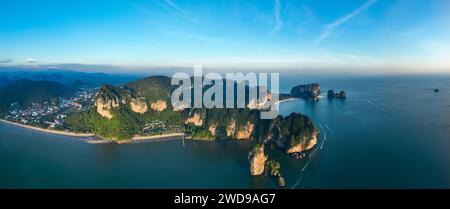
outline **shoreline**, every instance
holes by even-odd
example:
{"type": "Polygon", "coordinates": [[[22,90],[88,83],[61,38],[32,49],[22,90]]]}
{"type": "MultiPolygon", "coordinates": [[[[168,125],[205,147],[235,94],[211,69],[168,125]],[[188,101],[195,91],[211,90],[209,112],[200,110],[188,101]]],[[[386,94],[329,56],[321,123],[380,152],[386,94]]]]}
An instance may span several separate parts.
{"type": "Polygon", "coordinates": [[[298,100],[298,98],[288,98],[286,99],[280,100],[274,104],[282,104],[280,103],[291,101],[298,100]]]}
{"type": "Polygon", "coordinates": [[[121,144],[140,143],[149,142],[165,141],[183,139],[181,138],[186,136],[186,134],[184,133],[173,133],[169,134],[156,135],[148,136],[135,136],[131,139],[130,140],[118,141],[114,143],[121,144]]]}
{"type": "Polygon", "coordinates": [[[105,139],[103,139],[95,134],[87,133],[77,133],[65,131],[53,130],[36,127],[30,125],[26,125],[6,120],[0,118],[0,123],[4,123],[10,125],[26,129],[42,132],[44,133],[70,137],[80,138],[84,139],[83,141],[90,144],[124,144],[144,142],[159,141],[173,140],[182,138],[182,137],[186,136],[185,133],[179,133],[167,134],[148,136],[135,136],[129,140],[120,141],[116,141],[105,139]]]}
{"type": "Polygon", "coordinates": [[[85,133],[76,133],[72,132],[55,130],[47,129],[36,127],[30,125],[26,125],[10,121],[2,119],[0,119],[0,122],[19,127],[27,129],[29,129],[46,133],[52,134],[65,136],[74,137],[84,138],[97,137],[95,134],[85,133]]]}

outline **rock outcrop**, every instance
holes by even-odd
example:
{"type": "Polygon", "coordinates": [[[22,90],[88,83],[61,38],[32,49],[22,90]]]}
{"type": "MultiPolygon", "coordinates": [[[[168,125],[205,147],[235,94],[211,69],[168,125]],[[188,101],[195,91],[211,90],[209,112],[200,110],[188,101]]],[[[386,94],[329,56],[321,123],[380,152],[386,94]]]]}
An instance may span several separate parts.
{"type": "Polygon", "coordinates": [[[254,124],[249,122],[247,124],[242,127],[238,130],[236,131],[235,138],[238,139],[249,139],[254,129],[254,124]]]}
{"type": "Polygon", "coordinates": [[[138,113],[143,114],[147,112],[148,108],[147,103],[144,97],[142,97],[137,99],[133,98],[131,99],[130,106],[132,111],[138,113]]]}
{"type": "Polygon", "coordinates": [[[217,125],[215,124],[211,124],[208,129],[213,136],[217,135],[216,134],[217,125]]]}
{"type": "Polygon", "coordinates": [[[289,145],[289,146],[286,151],[287,154],[302,152],[313,148],[317,143],[318,142],[316,134],[314,134],[309,137],[306,137],[301,140],[301,142],[294,144],[289,145]]]}
{"type": "Polygon", "coordinates": [[[159,112],[160,112],[164,111],[167,107],[167,105],[166,101],[160,100],[156,101],[155,103],[151,103],[151,105],[150,105],[152,110],[159,112]]]}
{"type": "Polygon", "coordinates": [[[314,100],[318,100],[320,96],[321,91],[320,86],[318,83],[312,83],[314,84],[298,85],[291,89],[291,96],[308,100],[310,99],[314,100]]]}
{"type": "Polygon", "coordinates": [[[194,113],[194,115],[186,120],[185,123],[186,124],[192,124],[196,126],[201,126],[203,125],[203,121],[202,117],[200,113],[194,113]]]}
{"type": "Polygon", "coordinates": [[[310,119],[306,116],[302,115],[298,113],[293,113],[286,117],[282,117],[280,116],[272,121],[272,122],[261,129],[267,132],[263,136],[264,138],[273,143],[279,148],[284,150],[288,153],[292,153],[305,151],[310,149],[314,147],[317,143],[317,139],[319,132],[310,119]]]}
{"type": "Polygon", "coordinates": [[[229,124],[226,129],[227,136],[230,137],[234,136],[234,135],[236,131],[236,121],[237,120],[233,119],[229,122],[229,124]]]}
{"type": "Polygon", "coordinates": [[[116,103],[111,100],[107,101],[106,101],[101,98],[100,98],[96,100],[95,104],[97,111],[100,115],[109,119],[113,118],[113,116],[111,112],[111,109],[116,106],[116,103]]]}
{"type": "Polygon", "coordinates": [[[148,106],[145,97],[141,96],[137,93],[131,89],[121,88],[109,85],[106,85],[101,87],[99,91],[97,91],[96,96],[95,104],[97,111],[100,115],[109,119],[113,118],[114,114],[112,113],[112,109],[120,109],[118,108],[128,109],[134,112],[142,114],[146,113],[148,110],[148,106]]]}
{"type": "Polygon", "coordinates": [[[333,99],[335,97],[335,93],[334,90],[330,89],[327,93],[327,98],[329,99],[333,99]]]}
{"type": "Polygon", "coordinates": [[[264,152],[264,145],[262,144],[255,144],[250,151],[248,156],[250,171],[251,175],[255,176],[262,175],[264,171],[265,165],[267,158],[267,157],[264,152]]]}
{"type": "Polygon", "coordinates": [[[346,99],[347,97],[347,95],[345,91],[342,91],[338,93],[335,93],[333,89],[332,89],[328,91],[327,96],[328,99],[346,99]]]}
{"type": "Polygon", "coordinates": [[[125,104],[126,102],[124,98],[122,96],[120,92],[121,90],[116,87],[107,85],[108,86],[103,86],[96,94],[95,104],[97,112],[102,116],[110,119],[114,116],[113,115],[111,111],[114,108],[118,108],[121,104],[125,104]]]}
{"type": "Polygon", "coordinates": [[[285,187],[285,180],[283,176],[278,176],[277,181],[277,185],[280,187],[285,187]]]}
{"type": "Polygon", "coordinates": [[[285,185],[285,180],[281,173],[281,166],[279,162],[273,159],[270,159],[266,161],[264,171],[264,175],[277,178],[276,179],[277,185],[280,187],[284,187],[285,185]]]}

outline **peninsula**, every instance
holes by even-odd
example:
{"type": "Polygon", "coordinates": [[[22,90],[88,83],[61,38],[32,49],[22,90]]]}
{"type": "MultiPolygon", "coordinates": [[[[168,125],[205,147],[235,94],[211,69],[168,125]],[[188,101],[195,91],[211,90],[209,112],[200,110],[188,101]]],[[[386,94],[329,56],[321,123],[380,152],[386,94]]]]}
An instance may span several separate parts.
{"type": "MultiPolygon", "coordinates": [[[[130,82],[120,86],[104,85],[91,93],[85,90],[82,97],[75,95],[70,98],[55,100],[54,97],[62,95],[59,93],[42,102],[47,105],[41,106],[36,103],[29,104],[25,103],[18,104],[24,107],[30,106],[32,108],[25,111],[16,108],[12,99],[10,114],[6,114],[4,122],[22,127],[54,134],[79,137],[88,137],[90,143],[126,143],[187,138],[194,140],[253,140],[260,148],[251,150],[249,156],[250,175],[259,175],[268,174],[278,177],[279,184],[284,185],[284,180],[278,171],[279,164],[270,159],[264,152],[264,145],[273,144],[275,148],[283,150],[287,153],[299,153],[311,149],[317,144],[318,130],[311,120],[306,116],[299,113],[293,113],[285,117],[279,116],[273,119],[260,119],[261,109],[260,104],[254,105],[246,97],[245,102],[246,108],[176,108],[171,105],[171,93],[179,86],[171,85],[171,78],[164,76],[153,76],[130,82]],[[34,114],[44,114],[55,115],[56,128],[48,129],[27,124],[28,120],[22,119],[13,123],[11,119],[18,118],[16,112],[22,115],[30,115],[31,121],[36,121],[34,114]],[[61,101],[56,108],[49,103],[50,100],[61,101]]],[[[293,97],[309,97],[315,100],[320,93],[319,84],[293,88],[293,97]]],[[[266,101],[270,101],[272,95],[268,91],[266,101]]],[[[205,91],[209,86],[203,86],[205,91]]],[[[71,90],[71,95],[75,91],[71,90]]],[[[247,85],[246,90],[250,89],[247,85]]]]}

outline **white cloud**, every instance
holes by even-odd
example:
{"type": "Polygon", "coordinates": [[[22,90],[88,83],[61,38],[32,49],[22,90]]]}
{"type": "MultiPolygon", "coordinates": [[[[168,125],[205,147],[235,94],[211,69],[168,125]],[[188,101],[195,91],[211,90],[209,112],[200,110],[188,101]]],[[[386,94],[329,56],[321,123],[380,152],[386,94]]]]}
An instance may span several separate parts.
{"type": "Polygon", "coordinates": [[[195,23],[199,23],[204,22],[193,17],[187,12],[179,7],[176,3],[171,0],[164,0],[164,2],[167,6],[175,11],[177,15],[178,15],[190,21],[195,23]]]}
{"type": "Polygon", "coordinates": [[[368,0],[367,2],[350,13],[342,17],[327,25],[322,33],[316,40],[316,44],[320,44],[322,41],[330,36],[335,28],[345,23],[356,16],[360,13],[365,10],[378,1],[379,0],[368,0]]]}
{"type": "Polygon", "coordinates": [[[280,0],[275,0],[274,10],[274,14],[275,24],[273,30],[273,32],[275,32],[279,31],[282,27],[283,21],[282,22],[280,11],[281,13],[281,4],[280,0]]]}
{"type": "Polygon", "coordinates": [[[37,63],[37,61],[36,60],[32,58],[29,58],[25,61],[30,64],[37,63]]]}

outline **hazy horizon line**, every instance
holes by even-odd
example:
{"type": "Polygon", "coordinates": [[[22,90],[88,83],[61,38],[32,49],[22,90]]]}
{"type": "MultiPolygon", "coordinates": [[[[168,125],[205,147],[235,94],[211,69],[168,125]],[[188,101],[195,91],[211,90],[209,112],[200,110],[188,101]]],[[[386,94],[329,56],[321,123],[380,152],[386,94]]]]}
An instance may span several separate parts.
{"type": "MultiPolygon", "coordinates": [[[[341,75],[345,74],[362,75],[382,75],[386,74],[391,75],[414,74],[414,75],[437,74],[450,74],[450,69],[432,69],[431,67],[425,71],[426,67],[422,67],[414,69],[404,67],[388,66],[372,67],[368,66],[360,67],[326,67],[286,67],[219,67],[203,66],[204,72],[277,72],[289,74],[306,74],[310,75],[315,74],[321,75],[326,74],[336,74],[341,75]]],[[[73,63],[45,64],[38,64],[36,63],[32,65],[22,64],[5,65],[7,64],[0,64],[0,69],[16,70],[21,71],[57,70],[90,73],[106,73],[117,74],[130,73],[140,75],[138,74],[154,73],[159,71],[169,73],[192,71],[193,73],[194,66],[161,65],[136,66],[130,65],[89,64],[73,63]]]]}

